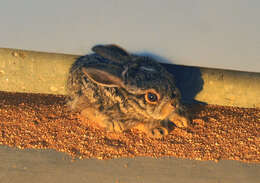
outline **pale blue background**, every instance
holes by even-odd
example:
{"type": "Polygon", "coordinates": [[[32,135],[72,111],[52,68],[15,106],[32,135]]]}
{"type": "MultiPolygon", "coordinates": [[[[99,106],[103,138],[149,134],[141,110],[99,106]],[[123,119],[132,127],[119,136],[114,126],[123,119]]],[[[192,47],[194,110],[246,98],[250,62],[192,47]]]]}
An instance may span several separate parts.
{"type": "Polygon", "coordinates": [[[254,0],[142,0],[66,0],[46,0],[42,1],[36,0],[10,0],[8,1],[0,0],[0,47],[16,48],[41,51],[75,54],[86,54],[94,44],[101,43],[116,43],[132,52],[145,53],[151,53],[161,57],[163,62],[170,62],[179,64],[250,71],[260,72],[260,0],[254,0]]]}

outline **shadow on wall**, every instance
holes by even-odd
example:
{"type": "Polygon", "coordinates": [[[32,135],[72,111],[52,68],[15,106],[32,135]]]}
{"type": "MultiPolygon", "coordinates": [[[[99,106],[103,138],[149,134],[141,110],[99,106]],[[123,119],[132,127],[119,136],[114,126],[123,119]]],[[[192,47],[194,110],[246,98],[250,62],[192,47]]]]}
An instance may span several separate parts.
{"type": "MultiPolygon", "coordinates": [[[[182,102],[185,103],[195,103],[206,104],[206,103],[198,101],[194,99],[195,97],[203,88],[204,81],[202,80],[200,69],[195,67],[183,66],[171,64],[161,64],[175,77],[177,86],[180,90],[182,95],[182,102]]],[[[148,52],[144,52],[139,54],[139,55],[148,56],[157,60],[165,62],[165,61],[170,62],[166,59],[160,56],[148,52]]]]}

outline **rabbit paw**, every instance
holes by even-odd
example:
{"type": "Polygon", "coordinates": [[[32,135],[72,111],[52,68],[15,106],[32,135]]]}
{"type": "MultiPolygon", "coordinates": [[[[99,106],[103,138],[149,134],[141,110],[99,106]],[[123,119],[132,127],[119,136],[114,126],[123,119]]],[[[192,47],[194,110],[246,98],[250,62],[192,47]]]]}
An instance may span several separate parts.
{"type": "Polygon", "coordinates": [[[124,129],[124,127],[123,123],[117,121],[111,122],[112,121],[108,119],[107,116],[104,115],[97,110],[93,108],[85,108],[85,109],[81,111],[81,113],[80,117],[82,121],[90,121],[91,123],[91,125],[96,126],[96,127],[105,129],[109,132],[122,132],[124,129]]]}
{"type": "Polygon", "coordinates": [[[190,126],[189,123],[189,121],[184,118],[183,120],[178,120],[174,121],[174,123],[177,127],[182,128],[186,128],[190,126]]]}
{"type": "Polygon", "coordinates": [[[117,132],[115,133],[122,132],[124,131],[124,127],[123,123],[116,121],[112,122],[106,122],[106,127],[107,131],[112,132],[117,132]]]}
{"type": "Polygon", "coordinates": [[[167,135],[168,135],[168,129],[164,127],[157,127],[152,129],[151,128],[149,135],[153,138],[161,138],[167,135]]]}
{"type": "Polygon", "coordinates": [[[186,128],[190,126],[190,122],[188,118],[184,116],[182,116],[176,113],[172,114],[169,118],[169,120],[177,126],[177,127],[182,128],[186,128]]]}

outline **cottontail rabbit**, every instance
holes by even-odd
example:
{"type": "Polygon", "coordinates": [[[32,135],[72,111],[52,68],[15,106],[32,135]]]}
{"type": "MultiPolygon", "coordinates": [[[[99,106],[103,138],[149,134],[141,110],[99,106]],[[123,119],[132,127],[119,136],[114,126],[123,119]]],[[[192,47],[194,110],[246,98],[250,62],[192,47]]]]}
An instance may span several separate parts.
{"type": "Polygon", "coordinates": [[[143,131],[150,136],[155,138],[159,138],[168,134],[168,124],[172,122],[178,127],[187,127],[189,123],[184,107],[180,104],[180,93],[171,74],[167,72],[165,68],[151,58],[144,56],[139,56],[130,54],[121,48],[115,45],[98,45],[91,48],[95,53],[78,58],[70,69],[67,84],[67,91],[69,95],[69,105],[74,109],[81,111],[81,116],[94,122],[99,126],[105,128],[109,131],[120,132],[124,130],[141,126],[143,131]]]}

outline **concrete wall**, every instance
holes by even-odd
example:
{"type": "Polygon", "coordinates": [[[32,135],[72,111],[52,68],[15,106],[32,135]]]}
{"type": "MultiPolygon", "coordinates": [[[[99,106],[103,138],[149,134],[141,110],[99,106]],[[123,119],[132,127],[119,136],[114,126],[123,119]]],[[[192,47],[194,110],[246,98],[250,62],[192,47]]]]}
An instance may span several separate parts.
{"type": "MultiPolygon", "coordinates": [[[[183,95],[184,101],[189,102],[197,101],[212,104],[245,107],[260,107],[260,73],[254,73],[225,70],[191,67],[176,65],[167,65],[167,69],[176,76],[177,84],[180,88],[183,95]]],[[[41,93],[56,94],[66,94],[65,84],[69,68],[78,56],[74,55],[57,54],[49,53],[26,51],[11,49],[0,49],[0,90],[4,91],[15,92],[41,93]]]]}
{"type": "Polygon", "coordinates": [[[163,62],[194,66],[260,72],[260,38],[259,34],[260,28],[260,0],[218,0],[214,1],[200,0],[165,0],[161,1],[157,0],[131,0],[127,1],[113,0],[101,0],[95,1],[91,0],[63,1],[44,0],[44,1],[27,0],[25,1],[2,1],[0,8],[0,20],[1,24],[0,35],[0,47],[5,48],[15,48],[48,52],[82,55],[87,53],[93,45],[98,44],[116,43],[132,52],[149,52],[164,57],[163,62]]]}

